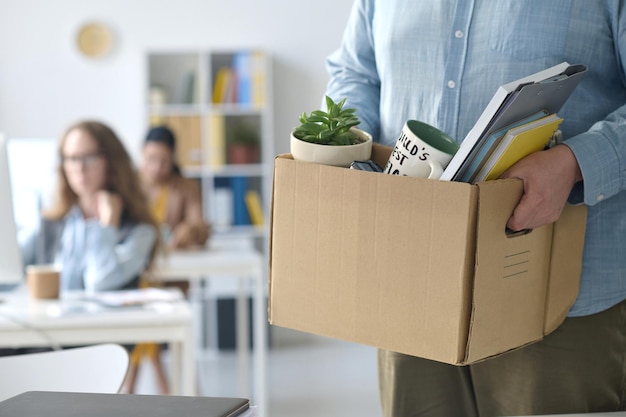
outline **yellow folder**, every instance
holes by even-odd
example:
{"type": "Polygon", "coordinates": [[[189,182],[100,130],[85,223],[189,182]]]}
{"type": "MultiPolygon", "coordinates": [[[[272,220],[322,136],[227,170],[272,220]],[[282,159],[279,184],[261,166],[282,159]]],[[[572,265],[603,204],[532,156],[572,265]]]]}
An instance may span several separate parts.
{"type": "Polygon", "coordinates": [[[543,150],[559,126],[563,119],[558,117],[555,113],[542,118],[509,130],[503,138],[475,178],[474,182],[497,179],[504,171],[523,158],[534,152],[543,150]]]}

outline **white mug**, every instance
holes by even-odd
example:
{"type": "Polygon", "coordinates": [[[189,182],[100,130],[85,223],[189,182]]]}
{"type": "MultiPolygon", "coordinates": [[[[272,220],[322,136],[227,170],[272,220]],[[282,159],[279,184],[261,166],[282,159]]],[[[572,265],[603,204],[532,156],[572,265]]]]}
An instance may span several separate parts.
{"type": "Polygon", "coordinates": [[[432,179],[439,179],[447,165],[460,147],[455,141],[442,131],[428,124],[415,120],[408,120],[404,125],[400,135],[389,159],[383,171],[387,174],[408,176],[432,179]]]}

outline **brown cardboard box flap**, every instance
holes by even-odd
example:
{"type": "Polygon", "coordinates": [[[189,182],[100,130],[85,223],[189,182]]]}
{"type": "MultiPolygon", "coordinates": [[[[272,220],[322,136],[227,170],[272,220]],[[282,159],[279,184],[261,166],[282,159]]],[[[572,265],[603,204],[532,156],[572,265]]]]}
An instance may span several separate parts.
{"type": "Polygon", "coordinates": [[[544,334],[546,335],[553,331],[562,323],[578,295],[581,275],[585,232],[586,230],[587,208],[583,205],[571,205],[567,204],[564,209],[559,219],[554,225],[550,274],[546,303],[546,316],[544,334]]]}
{"type": "Polygon", "coordinates": [[[507,235],[505,231],[506,224],[522,194],[523,188],[521,180],[499,180],[476,184],[480,190],[478,209],[476,262],[473,293],[473,313],[466,362],[470,363],[480,359],[498,354],[543,337],[547,284],[551,246],[552,226],[548,225],[519,235],[507,235]]]}
{"type": "Polygon", "coordinates": [[[518,180],[499,180],[477,184],[480,189],[477,235],[477,245],[473,308],[466,362],[470,363],[514,349],[542,339],[561,324],[577,297],[581,271],[586,215],[586,207],[567,205],[557,222],[518,235],[508,236],[504,233],[504,227],[523,192],[522,183],[518,180]],[[516,183],[517,187],[511,187],[510,181],[516,183]]]}

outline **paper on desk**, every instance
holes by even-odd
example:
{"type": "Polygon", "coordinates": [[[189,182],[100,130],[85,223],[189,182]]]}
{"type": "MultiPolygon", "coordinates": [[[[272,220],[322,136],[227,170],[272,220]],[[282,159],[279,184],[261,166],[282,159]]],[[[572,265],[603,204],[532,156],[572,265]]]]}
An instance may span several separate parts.
{"type": "Polygon", "coordinates": [[[157,302],[170,302],[177,301],[182,299],[182,294],[178,291],[155,288],[146,288],[142,289],[100,292],[92,294],[89,299],[110,307],[119,307],[140,305],[157,302]]]}

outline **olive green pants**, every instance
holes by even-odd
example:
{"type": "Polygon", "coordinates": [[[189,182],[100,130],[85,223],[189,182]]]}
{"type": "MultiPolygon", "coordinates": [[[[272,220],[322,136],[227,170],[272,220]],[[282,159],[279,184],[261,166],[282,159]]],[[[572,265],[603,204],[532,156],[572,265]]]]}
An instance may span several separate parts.
{"type": "Polygon", "coordinates": [[[539,342],[480,363],[460,367],[383,350],[378,353],[379,380],[382,410],[385,417],[482,417],[620,411],[626,410],[626,300],[609,309],[591,316],[569,318],[556,330],[539,342]]]}

